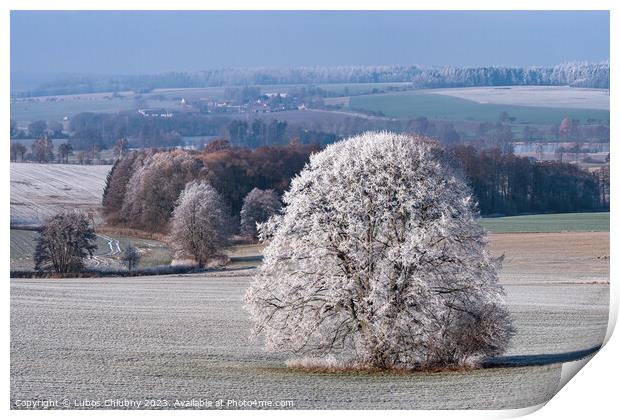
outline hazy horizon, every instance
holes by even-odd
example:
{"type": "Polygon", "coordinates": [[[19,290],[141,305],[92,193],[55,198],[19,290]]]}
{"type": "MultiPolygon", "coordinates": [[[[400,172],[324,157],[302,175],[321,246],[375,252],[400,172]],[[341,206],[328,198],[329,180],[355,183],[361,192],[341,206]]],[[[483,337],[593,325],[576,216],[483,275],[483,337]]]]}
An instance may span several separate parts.
{"type": "Polygon", "coordinates": [[[230,68],[271,68],[401,65],[450,66],[547,66],[576,61],[601,62],[609,59],[609,13],[605,11],[511,11],[504,12],[450,11],[365,12],[359,11],[321,12],[220,12],[210,11],[188,12],[166,11],[11,11],[11,73],[39,75],[69,74],[102,75],[134,75],[230,68]]]}

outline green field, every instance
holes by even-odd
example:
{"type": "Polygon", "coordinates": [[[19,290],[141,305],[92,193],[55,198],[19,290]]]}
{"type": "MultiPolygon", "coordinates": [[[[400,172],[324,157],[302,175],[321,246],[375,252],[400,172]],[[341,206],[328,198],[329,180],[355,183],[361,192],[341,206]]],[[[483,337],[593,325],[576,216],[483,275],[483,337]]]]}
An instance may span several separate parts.
{"type": "Polygon", "coordinates": [[[137,108],[135,101],[127,99],[104,99],[103,97],[99,99],[80,99],[74,98],[55,101],[43,100],[19,101],[11,104],[11,118],[22,123],[35,120],[60,121],[65,117],[70,117],[82,112],[116,112],[135,109],[137,108]]]}
{"type": "Polygon", "coordinates": [[[610,213],[567,213],[565,214],[556,214],[534,215],[491,218],[482,218],[482,225],[488,230],[493,233],[543,232],[563,232],[567,231],[578,232],[590,231],[597,232],[608,232],[610,225],[610,213]]]}
{"type": "Polygon", "coordinates": [[[377,112],[381,112],[389,117],[398,118],[412,118],[425,116],[430,119],[438,119],[460,121],[496,122],[500,114],[505,111],[512,117],[516,118],[515,124],[557,124],[565,117],[585,121],[589,119],[609,121],[609,111],[604,110],[565,108],[537,107],[497,104],[483,104],[468,100],[449,96],[429,93],[425,91],[411,91],[382,94],[355,96],[350,98],[350,108],[377,112]]]}
{"type": "Polygon", "coordinates": [[[34,231],[11,229],[10,232],[10,257],[11,261],[19,259],[28,258],[32,257],[35,247],[35,242],[39,232],[34,231]]]}

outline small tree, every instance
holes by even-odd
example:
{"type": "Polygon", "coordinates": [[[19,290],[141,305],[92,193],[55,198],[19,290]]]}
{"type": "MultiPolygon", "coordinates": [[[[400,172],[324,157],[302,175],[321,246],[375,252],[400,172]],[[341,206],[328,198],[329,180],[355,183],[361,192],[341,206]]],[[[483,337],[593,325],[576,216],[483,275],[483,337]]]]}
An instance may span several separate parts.
{"type": "Polygon", "coordinates": [[[219,193],[208,183],[194,181],[187,184],[180,196],[173,212],[171,235],[172,244],[179,255],[191,256],[201,268],[212,258],[219,254],[227,244],[231,228],[231,222],[227,210],[219,193]]]}
{"type": "Polygon", "coordinates": [[[271,217],[279,212],[281,208],[281,203],[277,194],[274,190],[261,190],[255,187],[244,199],[240,215],[241,233],[242,235],[254,238],[257,236],[257,223],[264,223],[271,217]]]}
{"type": "Polygon", "coordinates": [[[11,161],[17,161],[19,156],[19,160],[23,161],[24,157],[24,155],[27,151],[26,147],[22,144],[18,142],[14,141],[11,142],[10,153],[10,157],[11,161]]]}
{"type": "Polygon", "coordinates": [[[119,159],[121,158],[127,153],[129,144],[127,139],[125,138],[119,138],[115,143],[113,149],[113,155],[114,157],[119,159]]]}
{"type": "Polygon", "coordinates": [[[129,242],[124,251],[122,259],[128,270],[132,270],[138,266],[141,257],[139,252],[137,248],[130,242],[129,242]]]}
{"type": "Polygon", "coordinates": [[[41,138],[46,137],[48,126],[46,121],[38,120],[31,122],[28,126],[28,132],[30,137],[38,139],[41,138]]]}
{"type": "Polygon", "coordinates": [[[73,148],[71,144],[69,143],[62,143],[58,148],[58,152],[60,161],[66,163],[68,163],[69,156],[73,154],[73,148]]]}
{"type": "Polygon", "coordinates": [[[514,332],[497,276],[498,262],[486,249],[485,231],[479,225],[475,202],[466,183],[450,166],[444,152],[437,143],[423,138],[383,133],[368,133],[330,146],[312,157],[308,166],[295,178],[284,198],[285,207],[281,216],[270,219],[261,230],[261,237],[270,237],[270,242],[264,251],[264,260],[245,295],[245,306],[255,324],[254,334],[264,333],[267,349],[317,357],[332,356],[344,361],[381,368],[406,368],[474,364],[485,358],[504,352],[514,332]]]}
{"type": "Polygon", "coordinates": [[[40,163],[46,163],[54,160],[54,156],[53,150],[54,148],[53,143],[51,139],[45,137],[39,139],[32,143],[31,147],[34,159],[40,163]]]}
{"type": "Polygon", "coordinates": [[[92,257],[93,253],[96,248],[96,236],[88,218],[84,213],[77,211],[70,211],[57,214],[45,222],[36,244],[34,258],[36,271],[53,271],[57,273],[73,273],[81,271],[84,267],[83,259],[88,256],[92,257]]]}

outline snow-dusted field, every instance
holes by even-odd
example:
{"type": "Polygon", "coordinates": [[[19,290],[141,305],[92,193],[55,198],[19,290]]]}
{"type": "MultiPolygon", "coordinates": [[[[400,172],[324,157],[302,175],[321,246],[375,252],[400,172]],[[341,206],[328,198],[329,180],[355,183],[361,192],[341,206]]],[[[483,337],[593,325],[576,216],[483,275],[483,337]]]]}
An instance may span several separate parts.
{"type": "Polygon", "coordinates": [[[610,110],[609,90],[601,89],[576,88],[556,86],[512,86],[508,87],[483,87],[436,89],[427,92],[456,97],[484,104],[498,104],[545,107],[591,109],[610,110]]]}
{"type": "Polygon", "coordinates": [[[101,199],[106,177],[112,166],[106,165],[75,165],[53,164],[17,163],[10,163],[10,209],[11,223],[22,224],[37,224],[43,219],[62,210],[79,209],[87,212],[99,209],[101,205],[101,199]]]}
{"type": "MultiPolygon", "coordinates": [[[[162,399],[173,405],[177,399],[293,400],[295,408],[515,408],[533,405],[549,399],[555,392],[560,376],[560,364],[484,369],[467,372],[437,373],[313,373],[290,370],[285,367],[286,355],[266,354],[259,344],[248,340],[249,321],[240,304],[256,261],[249,259],[244,268],[206,274],[113,279],[11,280],[11,406],[18,400],[44,398],[77,400],[134,399],[162,399]]],[[[560,234],[505,234],[492,236],[492,250],[507,254],[502,277],[518,334],[504,361],[520,360],[526,364],[534,364],[546,355],[589,349],[602,343],[608,317],[609,241],[609,233],[564,233],[560,234]]]]}

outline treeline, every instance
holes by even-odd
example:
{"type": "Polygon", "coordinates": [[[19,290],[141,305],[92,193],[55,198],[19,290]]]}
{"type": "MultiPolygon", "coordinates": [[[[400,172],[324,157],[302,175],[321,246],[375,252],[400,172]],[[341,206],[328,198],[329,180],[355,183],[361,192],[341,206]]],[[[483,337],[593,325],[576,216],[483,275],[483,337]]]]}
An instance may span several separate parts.
{"type": "Polygon", "coordinates": [[[91,148],[95,145],[102,149],[110,149],[119,138],[131,138],[132,142],[131,147],[171,147],[182,145],[182,136],[215,136],[220,135],[231,120],[224,117],[211,117],[180,113],[170,118],[148,118],[134,112],[125,112],[113,114],[85,112],[75,115],[70,122],[71,142],[75,150],[86,150],[91,148]]]}
{"type": "Polygon", "coordinates": [[[131,90],[137,92],[147,92],[159,88],[196,88],[200,87],[293,84],[366,83],[390,83],[407,82],[418,88],[435,87],[495,86],[512,85],[564,85],[599,88],[609,88],[610,72],[609,62],[593,63],[578,62],[562,64],[550,67],[433,67],[411,66],[356,66],[242,69],[229,68],[192,72],[174,72],[150,75],[120,76],[72,76],[59,79],[51,79],[47,82],[29,90],[16,91],[12,89],[11,97],[22,97],[102,92],[115,92],[131,90]]]}
{"type": "Polygon", "coordinates": [[[478,201],[481,215],[512,215],[534,213],[555,213],[609,210],[609,202],[604,192],[608,190],[609,180],[608,176],[605,184],[604,174],[591,173],[572,164],[548,161],[539,162],[509,153],[503,153],[498,149],[477,150],[470,146],[459,146],[450,150],[456,161],[461,166],[478,201]]]}
{"type": "MultiPolygon", "coordinates": [[[[227,137],[235,147],[255,148],[268,145],[284,145],[293,140],[306,144],[316,143],[323,145],[336,141],[339,136],[335,134],[321,131],[320,126],[315,129],[309,128],[305,125],[289,125],[286,121],[258,118],[249,121],[243,120],[232,120],[226,117],[178,113],[169,118],[148,118],[135,113],[119,113],[115,114],[97,113],[80,113],[71,119],[70,126],[71,136],[69,142],[74,150],[91,150],[95,148],[100,150],[113,148],[119,139],[129,139],[128,148],[170,148],[184,145],[182,137],[227,137]]],[[[369,129],[373,128],[366,124],[359,127],[369,129]]]]}
{"type": "MultiPolygon", "coordinates": [[[[228,142],[221,140],[211,144],[202,153],[179,150],[167,151],[134,151],[117,161],[108,175],[102,201],[104,214],[110,224],[154,232],[166,232],[177,198],[188,182],[205,180],[221,194],[233,216],[238,219],[246,195],[255,188],[266,190],[272,189],[281,194],[288,188],[291,178],[303,168],[311,153],[320,150],[318,146],[294,144],[276,147],[261,147],[256,149],[234,148],[228,142]]],[[[570,164],[553,162],[536,162],[494,149],[479,151],[472,147],[459,146],[450,150],[457,166],[461,167],[477,198],[482,215],[512,215],[529,213],[594,211],[608,208],[608,176],[606,186],[602,185],[599,177],[570,164]]]]}
{"type": "Polygon", "coordinates": [[[219,141],[210,145],[202,152],[193,152],[181,150],[163,151],[139,151],[131,152],[115,163],[107,178],[102,201],[104,214],[109,223],[154,232],[165,231],[177,198],[188,182],[195,180],[208,181],[222,196],[233,215],[240,215],[244,197],[254,188],[265,190],[272,189],[281,194],[288,188],[291,178],[302,169],[312,152],[318,150],[316,146],[295,144],[278,147],[262,147],[254,150],[230,147],[227,141],[219,141]]]}
{"type": "MultiPolygon", "coordinates": [[[[384,130],[402,133],[413,133],[438,139],[447,146],[465,143],[481,148],[498,147],[507,152],[514,137],[511,125],[515,119],[505,112],[499,113],[497,122],[456,122],[433,120],[423,117],[408,119],[368,118],[339,115],[305,120],[293,123],[278,119],[277,112],[266,118],[238,119],[215,115],[203,115],[187,113],[174,114],[171,118],[148,118],[134,112],[124,112],[113,114],[87,112],[78,114],[72,118],[69,129],[71,133],[69,141],[72,150],[92,152],[113,148],[119,139],[128,139],[128,148],[170,148],[184,145],[183,137],[226,137],[236,147],[256,148],[267,145],[283,145],[293,141],[309,144],[315,143],[325,145],[344,137],[357,135],[363,132],[384,130]]],[[[548,138],[579,142],[609,142],[609,126],[593,120],[582,122],[565,118],[547,127],[524,126],[520,136],[525,140],[532,140],[548,138]]],[[[38,138],[59,139],[68,137],[57,124],[35,121],[28,127],[28,134],[19,134],[12,119],[11,124],[11,139],[38,138]]]]}
{"type": "MultiPolygon", "coordinates": [[[[332,143],[345,136],[352,136],[363,132],[387,130],[395,132],[412,133],[436,138],[449,147],[463,141],[463,134],[457,130],[452,123],[445,121],[432,121],[425,117],[403,120],[351,117],[326,118],[292,124],[276,118],[232,119],[226,117],[178,113],[169,118],[147,118],[135,113],[119,113],[115,114],[95,113],[81,113],[72,118],[70,125],[71,136],[70,142],[74,150],[110,149],[121,138],[129,139],[129,148],[169,148],[183,145],[183,137],[217,136],[228,138],[234,147],[255,148],[271,145],[285,145],[292,141],[308,144],[326,145],[332,143]]],[[[486,147],[493,146],[504,148],[513,139],[512,132],[508,124],[499,121],[495,124],[480,124],[481,128],[476,134],[477,141],[486,147]]]]}

